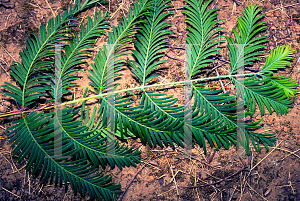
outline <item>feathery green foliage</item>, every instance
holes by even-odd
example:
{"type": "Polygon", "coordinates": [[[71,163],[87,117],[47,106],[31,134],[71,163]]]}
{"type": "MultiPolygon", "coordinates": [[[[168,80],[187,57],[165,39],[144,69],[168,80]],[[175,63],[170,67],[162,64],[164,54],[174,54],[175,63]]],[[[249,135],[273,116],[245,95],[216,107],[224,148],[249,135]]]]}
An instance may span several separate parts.
{"type": "MultiPolygon", "coordinates": [[[[245,93],[246,102],[247,102],[248,109],[253,115],[257,103],[262,116],[265,114],[265,106],[271,114],[273,109],[277,114],[286,114],[292,102],[286,94],[288,93],[282,90],[281,85],[275,84],[269,81],[271,77],[267,76],[259,76],[259,75],[274,71],[284,67],[291,62],[289,62],[292,57],[290,48],[278,47],[278,49],[271,52],[271,55],[267,58],[266,63],[257,76],[250,77],[244,80],[244,86],[235,78],[231,78],[232,82],[237,86],[238,93],[245,93]]],[[[264,16],[259,14],[259,10],[257,5],[251,5],[242,13],[245,15],[238,19],[238,24],[237,29],[233,29],[235,39],[226,37],[228,41],[229,55],[231,63],[231,74],[237,73],[238,69],[252,64],[254,60],[260,59],[263,52],[258,51],[266,46],[262,44],[268,41],[268,38],[264,36],[257,36],[258,32],[266,28],[265,23],[258,21],[264,16]],[[239,30],[240,34],[236,31],[239,30]]],[[[295,84],[287,84],[288,80],[283,81],[281,78],[282,82],[287,85],[287,89],[290,89],[291,93],[295,94],[295,84]]]]}
{"type": "MultiPolygon", "coordinates": [[[[147,144],[151,147],[179,146],[183,147],[198,144],[206,152],[207,143],[218,150],[223,146],[227,149],[239,141],[249,154],[250,141],[258,152],[262,143],[268,149],[276,140],[275,134],[263,134],[255,131],[261,127],[258,122],[245,121],[245,118],[254,114],[257,106],[263,116],[267,109],[269,113],[286,114],[292,105],[290,97],[295,95],[298,84],[289,77],[272,75],[288,66],[293,57],[291,47],[283,46],[271,51],[262,69],[257,73],[245,75],[244,67],[251,67],[256,61],[260,60],[268,38],[260,35],[267,28],[257,5],[249,5],[238,19],[238,25],[233,31],[234,37],[226,37],[226,41],[221,39],[219,23],[217,9],[209,9],[212,0],[186,0],[185,12],[188,32],[186,39],[186,67],[185,99],[191,101],[189,106],[178,105],[178,99],[169,94],[147,89],[159,75],[157,68],[168,60],[162,60],[167,46],[171,22],[167,19],[172,13],[166,12],[166,8],[170,7],[169,0],[139,0],[129,9],[129,13],[108,35],[108,41],[96,55],[89,71],[90,85],[97,98],[97,103],[92,110],[86,102],[88,89],[84,93],[81,109],[76,109],[75,105],[60,109],[57,104],[54,111],[33,111],[28,114],[22,114],[21,118],[13,122],[13,126],[6,130],[14,149],[12,154],[19,154],[18,161],[28,158],[26,169],[34,174],[40,174],[41,183],[54,182],[56,186],[64,184],[67,191],[69,182],[75,194],[79,192],[83,197],[87,193],[92,199],[107,200],[117,200],[117,194],[122,192],[119,185],[112,182],[110,177],[98,172],[98,168],[104,169],[108,165],[112,168],[117,167],[121,169],[126,166],[136,166],[140,161],[141,152],[120,143],[112,135],[124,140],[134,136],[140,138],[143,144],[147,144]],[[230,72],[227,76],[236,87],[236,96],[215,88],[205,88],[205,78],[201,78],[201,74],[215,62],[215,56],[220,53],[221,45],[227,41],[230,61],[230,72]],[[130,97],[121,95],[118,91],[113,94],[108,94],[119,86],[112,81],[121,77],[120,73],[124,65],[130,67],[133,76],[138,80],[141,98],[136,105],[130,97]],[[133,60],[126,60],[125,56],[132,56],[133,60]],[[237,133],[242,133],[242,139],[237,138],[237,133]],[[239,75],[246,78],[240,79],[235,75],[239,75]],[[190,81],[200,78],[199,82],[190,81]],[[239,97],[245,97],[244,101],[239,97]]],[[[22,63],[13,63],[9,72],[18,84],[6,83],[3,87],[7,95],[15,100],[20,109],[34,109],[36,102],[42,98],[48,98],[47,102],[52,104],[60,98],[68,99],[69,88],[76,86],[77,75],[86,59],[90,58],[90,54],[97,37],[105,33],[109,26],[109,13],[96,12],[93,19],[88,17],[86,26],[82,25],[78,33],[71,32],[76,25],[74,16],[100,0],[87,0],[81,5],[80,0],[76,0],[74,8],[70,7],[63,15],[49,20],[47,28],[42,24],[40,28],[40,36],[34,35],[34,39],[28,39],[28,43],[21,54],[22,63]],[[55,62],[55,48],[61,44],[61,63],[55,62]],[[57,64],[61,65],[61,69],[57,71],[57,64]]]]}

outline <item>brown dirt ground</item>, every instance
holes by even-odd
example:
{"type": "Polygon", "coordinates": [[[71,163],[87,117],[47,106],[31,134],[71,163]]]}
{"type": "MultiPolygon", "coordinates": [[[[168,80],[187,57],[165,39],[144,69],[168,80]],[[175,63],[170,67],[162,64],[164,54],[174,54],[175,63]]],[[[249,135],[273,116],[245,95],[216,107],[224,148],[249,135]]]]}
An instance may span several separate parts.
{"type": "MultiPolygon", "coordinates": [[[[252,156],[242,158],[243,163],[256,168],[252,170],[251,178],[247,178],[248,173],[244,171],[217,184],[195,189],[181,189],[181,187],[215,182],[225,178],[239,171],[243,165],[241,161],[235,157],[235,148],[233,147],[228,150],[222,149],[214,154],[211,148],[205,157],[200,148],[193,149],[193,153],[200,155],[198,159],[185,159],[179,148],[175,151],[170,149],[164,152],[160,150],[152,150],[147,146],[141,146],[140,140],[129,140],[129,145],[142,149],[142,163],[136,167],[125,168],[121,171],[117,168],[112,170],[108,168],[104,171],[113,177],[113,181],[122,185],[122,191],[126,188],[136,173],[142,169],[131,184],[123,200],[276,200],[300,200],[300,180],[299,176],[300,154],[296,155],[300,148],[299,133],[300,106],[299,93],[294,100],[294,105],[286,116],[265,115],[262,131],[277,132],[279,146],[271,153],[263,149],[260,154],[252,150],[252,156]],[[199,162],[211,160],[210,166],[199,162]],[[170,180],[175,176],[175,180],[170,180]]],[[[25,45],[26,39],[31,32],[38,33],[38,28],[41,22],[45,22],[53,15],[45,0],[0,0],[0,7],[0,61],[2,66],[0,70],[0,86],[6,82],[14,82],[5,72],[14,60],[20,61],[19,53],[25,45]]],[[[51,185],[39,187],[39,179],[27,174],[23,168],[27,160],[17,163],[16,158],[11,156],[10,144],[4,133],[4,128],[8,128],[14,118],[0,119],[0,200],[90,200],[74,196],[71,190],[66,193],[61,189],[51,185]]],[[[262,12],[266,13],[267,29],[265,33],[270,39],[267,49],[266,55],[278,45],[288,44],[293,48],[295,57],[293,64],[299,52],[300,34],[300,7],[299,0],[287,1],[274,0],[266,1],[255,1],[263,8],[262,12]],[[278,9],[282,6],[287,6],[282,9],[278,9]]],[[[253,1],[242,1],[238,6],[231,0],[217,0],[219,11],[220,19],[227,19],[220,25],[225,28],[224,35],[229,35],[236,24],[236,20],[245,6],[253,1]]],[[[172,30],[174,34],[170,40],[170,45],[177,45],[185,42],[185,28],[184,17],[182,13],[183,0],[172,1],[176,9],[172,17],[172,30]]],[[[171,61],[161,66],[163,72],[161,76],[170,82],[176,77],[175,70],[183,80],[183,62],[165,57],[171,61]]],[[[0,98],[0,113],[12,111],[17,108],[1,93],[0,98]]],[[[48,0],[54,12],[60,12],[65,9],[69,1],[48,0]]],[[[120,81],[120,88],[125,88],[127,84],[135,87],[137,83],[132,78],[128,79],[129,71],[123,71],[124,75],[120,81]]],[[[132,2],[124,1],[125,8],[119,10],[111,22],[115,26],[132,2]]],[[[183,104],[182,89],[168,89],[167,93],[179,98],[183,104]]],[[[81,86],[87,86],[89,81],[87,77],[87,68],[78,75],[83,77],[79,82],[81,86]]],[[[299,84],[300,78],[299,73],[300,67],[298,63],[293,69],[291,75],[299,84]]],[[[174,57],[183,55],[180,49],[167,50],[168,56],[174,57]]],[[[111,2],[111,12],[116,11],[122,1],[116,0],[111,2]]],[[[105,9],[99,5],[87,12],[91,17],[94,10],[105,9]]],[[[220,74],[225,74],[228,65],[219,69],[220,74]]],[[[225,49],[221,54],[223,59],[228,59],[225,49]]],[[[82,91],[76,91],[76,98],[82,97],[82,91]]],[[[260,116],[256,114],[253,118],[260,120],[260,116]]],[[[226,48],[226,43],[221,45],[226,48]]]]}

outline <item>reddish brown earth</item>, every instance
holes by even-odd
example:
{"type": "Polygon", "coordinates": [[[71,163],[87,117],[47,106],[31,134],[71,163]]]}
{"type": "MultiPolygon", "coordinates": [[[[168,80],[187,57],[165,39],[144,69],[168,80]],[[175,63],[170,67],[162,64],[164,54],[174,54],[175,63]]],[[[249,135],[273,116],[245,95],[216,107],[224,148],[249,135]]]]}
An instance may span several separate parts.
{"type": "MultiPolygon", "coordinates": [[[[113,177],[113,181],[122,185],[122,191],[131,184],[127,192],[122,200],[269,200],[271,201],[300,200],[300,152],[296,152],[300,149],[299,133],[300,107],[299,93],[294,98],[294,105],[286,116],[265,115],[261,131],[276,132],[278,137],[278,147],[270,149],[268,153],[264,148],[260,154],[252,150],[252,155],[242,159],[243,163],[235,157],[235,148],[233,147],[228,150],[221,149],[212,157],[214,151],[211,148],[205,157],[201,149],[196,147],[192,152],[200,156],[196,159],[184,159],[180,149],[164,151],[152,150],[147,146],[141,146],[140,140],[129,140],[129,145],[142,149],[142,162],[136,167],[125,168],[121,171],[117,168],[112,170],[108,168],[104,171],[113,177]],[[191,189],[181,189],[181,187],[197,185],[210,184],[218,181],[222,182],[204,187],[191,189]],[[252,168],[251,177],[247,177],[248,171],[238,172],[245,164],[252,168]],[[140,169],[142,169],[131,183],[129,183],[140,169]],[[207,164],[211,159],[211,164],[207,164]]],[[[26,39],[31,32],[38,33],[38,28],[41,22],[45,22],[53,15],[45,0],[1,0],[0,5],[0,64],[0,86],[6,82],[15,83],[6,72],[13,60],[20,61],[19,51],[24,47],[26,39]]],[[[44,186],[39,186],[39,179],[29,175],[23,168],[27,161],[17,162],[16,157],[11,156],[10,144],[3,130],[11,126],[10,122],[18,117],[0,119],[0,200],[90,200],[74,196],[71,190],[66,193],[61,189],[52,185],[44,186]]],[[[267,30],[264,34],[270,38],[266,53],[267,54],[278,45],[290,45],[294,51],[295,58],[292,63],[295,63],[299,53],[300,33],[300,6],[299,1],[272,1],[254,1],[262,8],[262,12],[266,14],[267,30]],[[283,5],[284,9],[278,9],[283,5]]],[[[236,24],[237,17],[241,15],[241,10],[253,1],[244,1],[237,5],[232,1],[218,0],[217,4],[220,9],[220,19],[227,19],[220,25],[225,28],[222,35],[230,35],[232,29],[236,24]]],[[[172,30],[174,34],[170,41],[170,46],[185,43],[185,28],[184,17],[182,13],[183,1],[172,1],[176,9],[172,9],[172,30]]],[[[179,77],[183,80],[183,62],[165,57],[171,61],[163,65],[164,69],[161,77],[170,82],[176,77],[175,70],[179,77]]],[[[10,112],[16,109],[15,105],[0,93],[0,113],[10,112]]],[[[49,3],[54,12],[60,12],[65,9],[69,1],[50,0],[49,3]]],[[[128,83],[130,86],[138,84],[129,75],[130,71],[125,71],[119,88],[125,88],[128,83]]],[[[112,20],[114,26],[132,2],[124,1],[124,7],[117,12],[112,20]]],[[[298,62],[290,74],[299,84],[300,78],[300,66],[298,62]]],[[[181,89],[170,89],[166,92],[180,98],[179,103],[183,103],[181,89]]],[[[89,81],[87,77],[87,69],[80,74],[80,85],[87,86],[89,81]]],[[[175,57],[183,55],[180,49],[167,50],[168,56],[175,57]]],[[[108,5],[98,6],[89,10],[88,15],[92,16],[94,10],[100,10],[108,9],[108,5]]],[[[122,2],[118,0],[111,3],[111,11],[115,12],[122,2]]],[[[220,74],[225,74],[229,67],[226,63],[223,68],[219,68],[220,74]]],[[[223,59],[228,59],[225,49],[221,54],[223,59]]],[[[82,97],[82,92],[76,91],[76,98],[82,97]]],[[[260,116],[256,114],[253,118],[260,120],[260,116]]],[[[290,69],[282,73],[288,74],[290,69]]],[[[221,47],[226,47],[225,42],[221,47]]]]}

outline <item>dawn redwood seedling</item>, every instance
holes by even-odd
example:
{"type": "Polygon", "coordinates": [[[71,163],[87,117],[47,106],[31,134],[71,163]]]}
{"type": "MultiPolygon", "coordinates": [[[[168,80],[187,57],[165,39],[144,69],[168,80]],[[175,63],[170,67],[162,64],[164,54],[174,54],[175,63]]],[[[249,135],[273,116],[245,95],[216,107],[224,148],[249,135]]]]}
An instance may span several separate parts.
{"type": "Polygon", "coordinates": [[[6,132],[14,148],[13,154],[19,154],[18,161],[28,158],[26,170],[34,174],[40,175],[41,183],[53,182],[68,189],[68,182],[76,195],[77,190],[83,197],[86,193],[93,199],[106,200],[117,200],[116,194],[122,193],[119,184],[114,184],[110,177],[98,172],[99,166],[103,169],[108,165],[114,167],[136,166],[140,161],[140,151],[121,144],[113,136],[123,139],[130,137],[139,137],[143,144],[147,144],[151,147],[183,146],[186,139],[185,129],[190,129],[192,146],[199,144],[206,151],[206,143],[218,149],[223,146],[227,149],[232,145],[237,145],[237,132],[243,133],[241,143],[248,154],[250,142],[258,152],[262,143],[267,149],[276,141],[275,134],[264,134],[254,131],[261,127],[258,122],[243,122],[242,126],[237,121],[253,115],[258,107],[261,115],[264,116],[266,108],[269,113],[286,114],[292,105],[290,97],[295,95],[297,83],[289,77],[272,75],[277,71],[283,69],[289,64],[293,57],[291,48],[286,46],[278,47],[270,52],[262,68],[257,72],[244,75],[243,83],[239,81],[239,72],[244,67],[248,68],[261,59],[268,38],[260,34],[267,28],[257,5],[249,5],[238,19],[238,25],[233,31],[233,37],[222,36],[216,9],[208,9],[211,1],[193,0],[185,0],[186,4],[184,12],[187,24],[186,51],[188,55],[186,80],[190,80],[189,86],[191,90],[187,96],[192,100],[190,120],[186,121],[185,111],[187,107],[177,105],[178,98],[149,89],[151,87],[184,85],[188,81],[180,81],[176,70],[177,82],[151,85],[152,80],[159,76],[157,69],[160,65],[168,61],[162,59],[167,48],[171,22],[167,20],[170,14],[164,9],[170,7],[169,0],[141,0],[133,5],[134,9],[129,9],[129,15],[108,34],[107,44],[96,55],[89,71],[90,85],[96,95],[87,97],[87,89],[81,99],[68,101],[68,97],[78,78],[76,74],[90,54],[97,37],[104,34],[109,27],[109,13],[96,12],[93,19],[88,16],[86,26],[81,25],[81,30],[76,33],[76,15],[100,0],[87,0],[81,5],[80,0],[76,0],[74,8],[70,7],[62,16],[58,14],[55,19],[50,19],[46,27],[41,24],[39,37],[35,33],[33,39],[29,39],[25,49],[21,53],[21,63],[16,62],[11,65],[9,72],[17,84],[6,83],[3,87],[6,95],[14,99],[19,110],[8,114],[1,114],[0,117],[23,114],[6,132]],[[230,74],[216,77],[200,77],[211,65],[221,49],[219,44],[227,41],[230,61],[230,74]],[[117,85],[112,82],[121,76],[121,70],[124,65],[128,65],[140,86],[116,91],[117,85]],[[223,92],[221,88],[204,88],[205,81],[228,78],[236,88],[236,97],[223,92]],[[120,95],[121,92],[130,92],[136,89],[141,97],[137,106],[133,106],[134,101],[130,97],[120,95]],[[89,108],[85,102],[90,99],[97,99],[97,105],[89,116],[89,108]],[[46,105],[38,108],[36,102],[46,98],[46,105]],[[81,109],[67,106],[77,102],[83,103],[81,109]],[[236,101],[242,93],[245,101],[236,101]],[[127,55],[132,55],[133,60],[124,59],[127,55]],[[60,55],[56,52],[58,45],[61,49],[60,55]],[[135,47],[128,51],[131,42],[135,47]],[[237,113],[245,110],[242,117],[237,113]],[[57,60],[60,56],[59,70],[57,60]],[[58,104],[58,98],[63,104],[58,104]]]}

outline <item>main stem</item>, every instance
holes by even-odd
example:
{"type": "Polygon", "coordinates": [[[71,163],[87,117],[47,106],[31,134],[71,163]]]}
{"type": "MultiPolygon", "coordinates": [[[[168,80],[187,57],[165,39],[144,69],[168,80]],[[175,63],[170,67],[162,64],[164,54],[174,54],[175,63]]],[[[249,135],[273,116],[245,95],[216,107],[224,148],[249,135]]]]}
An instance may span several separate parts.
{"type": "MultiPolygon", "coordinates": [[[[131,91],[135,90],[139,90],[152,87],[166,86],[171,85],[177,85],[184,84],[189,82],[204,81],[216,79],[221,79],[233,77],[238,77],[242,76],[243,77],[247,76],[260,75],[260,73],[252,73],[248,74],[228,75],[212,77],[189,80],[175,82],[156,84],[150,85],[137,87],[115,91],[112,92],[99,94],[97,95],[84,98],[66,102],[61,104],[61,106],[63,106],[76,103],[79,102],[87,101],[88,100],[111,95],[119,93],[131,91]]],[[[2,113],[0,114],[0,118],[17,115],[22,114],[29,113],[33,110],[26,110],[28,111],[18,112],[6,113],[2,113]]],[[[51,109],[55,107],[53,106],[48,106],[50,107],[45,107],[44,110],[47,109],[51,109]]]]}

